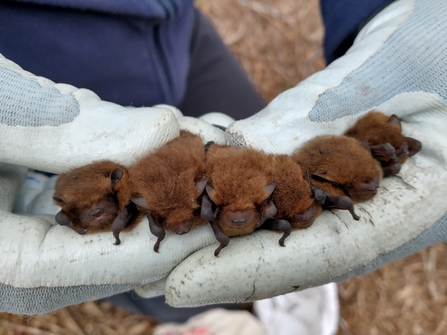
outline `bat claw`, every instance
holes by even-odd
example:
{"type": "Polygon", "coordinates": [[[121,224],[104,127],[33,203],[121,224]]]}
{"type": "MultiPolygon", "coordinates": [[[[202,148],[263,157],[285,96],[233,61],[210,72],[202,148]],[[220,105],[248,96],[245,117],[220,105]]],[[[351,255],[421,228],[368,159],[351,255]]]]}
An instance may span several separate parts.
{"type": "Polygon", "coordinates": [[[218,257],[218,256],[220,252],[225,246],[221,244],[214,252],[214,256],[217,257],[218,257]]]}
{"type": "Polygon", "coordinates": [[[155,252],[159,253],[159,249],[162,238],[161,240],[159,237],[154,245],[154,248],[153,248],[155,252]]]}

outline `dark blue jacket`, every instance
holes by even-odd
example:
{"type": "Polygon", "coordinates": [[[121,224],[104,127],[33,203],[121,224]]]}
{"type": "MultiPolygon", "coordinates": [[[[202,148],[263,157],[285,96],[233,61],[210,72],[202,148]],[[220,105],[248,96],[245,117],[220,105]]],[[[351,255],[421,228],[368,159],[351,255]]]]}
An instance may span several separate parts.
{"type": "Polygon", "coordinates": [[[324,54],[327,64],[344,55],[352,44],[360,29],[382,9],[395,0],[320,0],[321,11],[323,20],[325,27],[325,35],[323,44],[324,48],[324,54]]]}
{"type": "MultiPolygon", "coordinates": [[[[190,60],[190,48],[194,19],[193,0],[18,0],[0,2],[0,53],[14,61],[27,70],[55,81],[91,89],[103,99],[124,105],[149,106],[159,103],[178,105],[184,97],[190,60]]],[[[325,56],[328,63],[344,54],[351,45],[361,26],[392,0],[321,0],[321,9],[326,31],[324,42],[325,56]]]]}
{"type": "Polygon", "coordinates": [[[190,58],[190,44],[194,17],[193,0],[30,0],[25,1],[1,1],[0,6],[0,53],[32,73],[46,77],[56,82],[68,83],[80,87],[91,89],[103,99],[124,105],[149,106],[159,103],[178,104],[184,96],[190,58]]]}

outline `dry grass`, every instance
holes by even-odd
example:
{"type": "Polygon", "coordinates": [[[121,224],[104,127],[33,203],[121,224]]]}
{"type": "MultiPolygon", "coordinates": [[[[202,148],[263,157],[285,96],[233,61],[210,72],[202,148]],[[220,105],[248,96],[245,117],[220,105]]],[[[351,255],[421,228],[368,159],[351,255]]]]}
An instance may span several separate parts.
{"type": "Polygon", "coordinates": [[[351,279],[339,285],[339,292],[341,304],[341,319],[340,335],[362,334],[366,335],[399,334],[432,334],[439,335],[447,333],[447,261],[445,256],[447,252],[447,245],[440,244],[403,259],[387,265],[378,270],[361,277],[351,279]]]}
{"type": "Polygon", "coordinates": [[[223,1],[197,0],[196,4],[212,21],[226,43],[240,61],[267,102],[286,89],[295,86],[298,82],[315,72],[324,68],[325,64],[322,55],[321,42],[323,35],[323,30],[319,13],[319,2],[315,0],[229,0],[223,1]]]}
{"type": "Polygon", "coordinates": [[[65,308],[50,314],[30,317],[24,316],[18,316],[5,313],[0,313],[0,335],[120,335],[124,334],[129,335],[149,335],[153,333],[154,328],[159,322],[148,316],[133,314],[116,307],[108,302],[88,302],[79,305],[65,308]]]}
{"type": "MultiPolygon", "coordinates": [[[[265,99],[269,101],[278,94],[324,67],[321,45],[323,33],[317,0],[229,0],[223,1],[197,0],[196,3],[212,21],[243,65],[265,99]]],[[[341,308],[341,321],[338,335],[447,334],[447,262],[446,258],[447,246],[442,244],[427,249],[417,254],[387,265],[376,271],[362,277],[353,278],[339,285],[341,308]]],[[[0,313],[0,335],[99,334],[150,334],[155,321],[150,318],[125,312],[107,303],[96,304],[89,302],[48,315],[25,318],[0,313]]]]}

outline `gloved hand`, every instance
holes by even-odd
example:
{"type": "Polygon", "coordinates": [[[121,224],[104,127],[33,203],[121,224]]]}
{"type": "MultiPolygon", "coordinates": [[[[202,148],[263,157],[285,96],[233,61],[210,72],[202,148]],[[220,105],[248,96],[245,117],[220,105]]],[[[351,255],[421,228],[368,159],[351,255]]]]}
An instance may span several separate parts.
{"type": "Polygon", "coordinates": [[[125,165],[130,165],[139,157],[157,148],[179,134],[180,129],[186,129],[202,135],[204,139],[224,144],[226,140],[222,131],[201,120],[185,117],[176,109],[165,106],[153,108],[126,108],[102,101],[91,91],[55,83],[40,77],[36,77],[20,68],[0,55],[0,186],[0,224],[2,235],[0,242],[0,311],[23,314],[46,313],[68,305],[105,297],[149,283],[150,291],[144,295],[160,295],[163,291],[163,279],[187,255],[215,241],[211,228],[206,225],[195,229],[193,234],[178,236],[170,233],[163,243],[163,250],[157,254],[152,250],[156,238],[151,233],[146,219],[131,231],[122,235],[122,243],[119,247],[113,244],[114,238],[110,232],[82,236],[55,223],[54,216],[59,209],[52,202],[54,179],[29,172],[27,168],[11,164],[17,164],[45,171],[58,173],[101,159],[109,159],[125,165]],[[18,191],[25,182],[25,189],[18,191]]]}
{"type": "Polygon", "coordinates": [[[339,281],[374,270],[386,263],[405,256],[436,243],[447,241],[447,202],[445,198],[447,179],[447,99],[446,71],[447,47],[445,41],[447,3],[443,1],[399,0],[390,5],[365,26],[346,55],[293,88],[280,95],[262,111],[250,118],[236,122],[227,129],[227,140],[233,146],[247,146],[273,153],[290,153],[306,140],[321,134],[341,134],[361,116],[373,109],[399,116],[402,120],[404,134],[422,141],[423,150],[407,161],[397,176],[383,180],[377,196],[372,200],[356,205],[356,210],[361,216],[360,221],[354,221],[346,211],[324,212],[310,228],[294,232],[287,238],[285,247],[278,246],[278,235],[270,231],[259,231],[249,236],[236,238],[215,258],[213,254],[216,245],[207,247],[190,256],[171,272],[167,280],[166,293],[167,302],[173,306],[188,306],[262,299],[334,281],[339,281]]]}

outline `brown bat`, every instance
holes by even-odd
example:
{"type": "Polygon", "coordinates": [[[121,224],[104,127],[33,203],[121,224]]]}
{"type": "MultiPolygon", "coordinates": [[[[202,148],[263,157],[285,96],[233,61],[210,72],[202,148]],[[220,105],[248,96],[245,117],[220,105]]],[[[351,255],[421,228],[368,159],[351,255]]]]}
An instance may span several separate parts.
{"type": "Polygon", "coordinates": [[[292,158],[301,165],[302,169],[309,172],[312,185],[327,193],[330,196],[328,204],[323,204],[323,209],[330,208],[348,208],[355,219],[352,204],[368,200],[375,196],[382,176],[382,170],[379,163],[371,155],[366,142],[362,143],[353,138],[343,136],[327,135],[317,137],[309,141],[293,153],[292,158]],[[335,196],[339,196],[341,198],[330,198],[335,196]],[[348,198],[352,199],[352,203],[348,198]]]}
{"type": "Polygon", "coordinates": [[[372,111],[357,121],[356,124],[347,130],[344,135],[355,138],[360,141],[367,139],[373,157],[379,161],[382,167],[384,176],[396,175],[400,170],[403,163],[410,157],[414,155],[421,150],[422,146],[421,142],[415,139],[409,137],[405,137],[402,133],[402,129],[400,119],[395,115],[389,116],[383,113],[376,111],[372,111]]]}
{"type": "Polygon", "coordinates": [[[273,171],[273,178],[276,183],[276,187],[272,195],[272,199],[277,209],[275,217],[266,221],[260,228],[265,229],[280,230],[285,232],[279,241],[280,246],[284,246],[284,240],[290,233],[292,229],[302,229],[310,227],[318,215],[320,215],[323,209],[348,209],[356,220],[360,219],[354,212],[352,201],[346,196],[333,196],[316,187],[311,185],[310,178],[308,173],[304,173],[300,166],[290,156],[284,155],[270,155],[273,171]]]}
{"type": "Polygon", "coordinates": [[[276,214],[276,208],[270,197],[275,188],[275,183],[272,178],[272,171],[270,161],[267,155],[255,150],[246,148],[238,148],[207,143],[206,165],[207,173],[209,178],[205,193],[202,199],[202,217],[211,224],[217,240],[221,243],[214,253],[216,257],[229,242],[229,237],[250,234],[262,225],[266,219],[271,218],[276,214]]]}
{"type": "Polygon", "coordinates": [[[128,171],[123,166],[110,161],[98,161],[82,167],[76,168],[59,176],[55,186],[55,192],[53,198],[56,204],[62,208],[55,218],[57,223],[69,227],[81,235],[90,232],[112,230],[116,245],[120,244],[119,235],[121,231],[135,223],[139,214],[135,205],[130,202],[131,188],[128,171]]]}
{"type": "Polygon", "coordinates": [[[205,149],[200,137],[185,131],[181,131],[180,136],[167,143],[155,152],[144,157],[129,169],[132,183],[134,187],[131,200],[147,214],[151,233],[158,238],[154,246],[154,251],[158,252],[160,242],[165,238],[165,229],[180,235],[188,232],[197,225],[207,222],[201,218],[200,205],[200,198],[207,182],[205,166],[205,149]]]}

